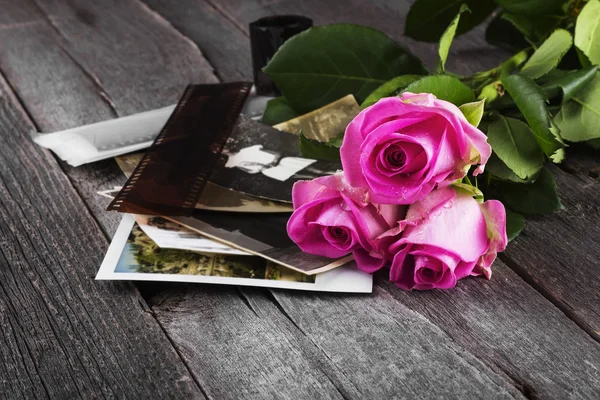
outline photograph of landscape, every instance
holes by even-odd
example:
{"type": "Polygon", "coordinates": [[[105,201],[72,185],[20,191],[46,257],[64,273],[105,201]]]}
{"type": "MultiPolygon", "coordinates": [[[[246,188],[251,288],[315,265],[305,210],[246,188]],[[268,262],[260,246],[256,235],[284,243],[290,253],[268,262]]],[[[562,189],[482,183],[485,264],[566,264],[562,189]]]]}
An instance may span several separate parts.
{"type": "Polygon", "coordinates": [[[162,274],[195,275],[275,280],[295,282],[314,283],[316,276],[310,276],[291,270],[268,261],[261,257],[236,255],[229,255],[195,252],[183,250],[160,248],[146,235],[136,223],[130,233],[127,241],[114,271],[116,273],[139,273],[162,274]]]}

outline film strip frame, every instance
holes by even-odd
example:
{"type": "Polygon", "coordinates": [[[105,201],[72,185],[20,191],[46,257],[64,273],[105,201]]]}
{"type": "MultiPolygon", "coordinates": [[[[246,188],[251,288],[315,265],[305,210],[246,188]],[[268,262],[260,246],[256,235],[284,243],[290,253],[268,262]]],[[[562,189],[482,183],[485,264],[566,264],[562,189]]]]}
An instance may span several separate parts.
{"type": "Polygon", "coordinates": [[[251,83],[243,82],[203,85],[189,85],[185,91],[170,117],[152,145],[147,151],[120,192],[110,204],[108,209],[128,213],[166,215],[188,215],[193,211],[211,173],[219,159],[226,143],[234,128],[238,117],[251,88],[251,83]]]}

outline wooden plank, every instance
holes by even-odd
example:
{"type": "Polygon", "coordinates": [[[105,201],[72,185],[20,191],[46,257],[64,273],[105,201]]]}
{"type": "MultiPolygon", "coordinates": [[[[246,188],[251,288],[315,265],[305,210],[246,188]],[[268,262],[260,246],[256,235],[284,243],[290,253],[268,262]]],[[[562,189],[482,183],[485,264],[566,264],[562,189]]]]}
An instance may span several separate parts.
{"type": "MultiPolygon", "coordinates": [[[[190,366],[191,371],[209,398],[222,399],[250,398],[255,399],[277,398],[286,399],[343,399],[334,382],[317,366],[299,350],[293,335],[286,334],[273,323],[270,318],[261,318],[249,304],[241,292],[224,287],[206,286],[199,291],[196,286],[191,285],[164,291],[152,299],[153,310],[178,350],[190,366]]],[[[264,299],[264,294],[258,294],[264,299]]]]}
{"type": "Polygon", "coordinates": [[[4,398],[76,398],[115,397],[146,398],[152,397],[203,398],[200,389],[173,348],[134,287],[126,283],[103,283],[94,281],[93,277],[107,246],[106,239],[52,156],[32,143],[27,132],[32,127],[4,80],[0,78],[0,133],[3,143],[0,147],[0,326],[2,333],[0,337],[0,392],[4,398]]]}
{"type": "Polygon", "coordinates": [[[560,399],[569,398],[598,398],[600,394],[600,345],[590,337],[542,295],[537,293],[504,264],[498,260],[494,266],[492,281],[477,279],[467,279],[461,282],[454,291],[406,292],[383,280],[380,285],[397,300],[441,328],[459,345],[469,350],[493,370],[505,373],[523,393],[528,398],[560,399]]]}
{"type": "Polygon", "coordinates": [[[207,60],[215,67],[215,72],[222,81],[252,80],[251,56],[247,26],[239,24],[223,13],[218,4],[207,1],[194,2],[173,0],[143,0],[147,6],[167,20],[173,27],[196,43],[202,51],[207,60]]]}
{"type": "MultiPolygon", "coordinates": [[[[166,21],[135,0],[106,3],[75,1],[32,1],[14,2],[0,0],[2,35],[0,43],[0,68],[26,107],[39,130],[49,132],[152,109],[175,103],[189,82],[217,82],[216,78],[197,46],[170,27],[166,21]],[[103,12],[108,6],[110,13],[103,12]]],[[[118,214],[104,212],[108,202],[95,194],[97,190],[124,184],[125,179],[114,162],[110,160],[78,168],[62,166],[108,235],[116,230],[119,218],[118,214]]]]}
{"type": "Polygon", "coordinates": [[[503,259],[522,277],[540,291],[595,339],[600,342],[600,278],[600,247],[597,242],[600,235],[600,198],[598,197],[600,164],[597,151],[589,150],[580,146],[569,150],[566,161],[559,167],[553,166],[552,171],[556,178],[559,193],[564,209],[547,216],[528,219],[525,229],[519,238],[514,241],[502,255],[503,259]]]}
{"type": "Polygon", "coordinates": [[[315,381],[315,375],[325,374],[329,380],[326,388],[335,387],[339,392],[335,397],[354,399],[369,398],[522,398],[521,394],[501,375],[494,372],[471,354],[453,343],[438,327],[394,300],[390,295],[377,287],[373,296],[330,295],[289,291],[276,292],[276,296],[292,319],[292,324],[282,313],[277,304],[265,297],[262,289],[242,288],[250,307],[211,301],[211,292],[192,290],[160,294],[152,308],[209,397],[231,399],[240,397],[306,399],[333,397],[331,393],[323,391],[323,385],[315,381]]]}

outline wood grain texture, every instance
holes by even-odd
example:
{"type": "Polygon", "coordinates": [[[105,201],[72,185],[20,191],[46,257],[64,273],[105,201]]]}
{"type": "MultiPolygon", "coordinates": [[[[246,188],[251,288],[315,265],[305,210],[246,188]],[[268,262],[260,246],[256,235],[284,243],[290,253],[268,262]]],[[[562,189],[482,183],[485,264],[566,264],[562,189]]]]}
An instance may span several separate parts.
{"type": "MultiPolygon", "coordinates": [[[[133,112],[160,107],[165,102],[175,102],[180,94],[168,85],[169,80],[184,81],[191,72],[181,73],[175,69],[156,71],[140,71],[134,62],[127,73],[119,71],[113,76],[107,73],[102,78],[103,86],[95,86],[90,74],[110,70],[110,64],[96,66],[105,60],[90,60],[90,69],[84,68],[80,57],[87,58],[88,54],[71,54],[67,56],[65,51],[47,51],[57,41],[62,40],[43,21],[36,29],[45,31],[31,31],[15,33],[13,40],[0,45],[0,66],[6,66],[16,90],[25,104],[33,103],[29,111],[43,130],[65,129],[72,120],[77,124],[91,122],[95,119],[97,110],[105,110],[104,118],[112,118],[111,113],[122,115],[121,110],[133,112]],[[118,97],[111,95],[109,104],[102,93],[105,87],[128,86],[123,80],[137,73],[145,73],[149,79],[157,79],[158,74],[164,78],[165,85],[160,92],[149,95],[139,86],[137,96],[128,92],[118,97]],[[71,95],[83,103],[72,115],[53,106],[56,104],[67,104],[71,95]],[[23,52],[18,45],[18,37],[24,34],[31,38],[36,54],[32,55],[23,52]],[[54,69],[65,71],[64,75],[39,81],[30,79],[34,76],[49,73],[54,69]],[[47,93],[47,99],[37,105],[35,93],[47,93]],[[18,64],[28,62],[27,76],[19,71],[18,64]],[[51,69],[44,61],[53,56],[51,69]],[[36,45],[42,35],[47,41],[36,45]],[[142,102],[144,109],[136,109],[142,102]],[[137,99],[137,104],[132,104],[132,99],[137,99]]],[[[289,389],[269,388],[268,381],[258,384],[264,376],[270,373],[264,366],[271,365],[276,372],[295,348],[289,343],[274,354],[275,344],[270,341],[271,336],[249,335],[244,346],[233,346],[229,353],[238,360],[249,359],[254,368],[246,371],[240,363],[224,364],[219,359],[225,356],[215,352],[222,344],[225,329],[231,310],[247,309],[244,300],[237,295],[237,289],[229,287],[221,291],[209,292],[196,312],[194,319],[186,318],[188,330],[192,333],[198,331],[200,326],[216,340],[212,348],[202,343],[195,351],[217,356],[205,359],[213,368],[201,368],[197,364],[194,377],[210,388],[221,386],[220,392],[233,388],[229,395],[237,399],[242,392],[253,398],[260,398],[270,393],[273,398],[280,390],[291,398],[304,394],[309,389],[309,393],[320,393],[325,399],[339,394],[323,373],[311,371],[306,361],[301,358],[297,359],[293,371],[287,374],[274,374],[278,384],[289,389]],[[212,307],[219,309],[222,326],[209,323],[213,314],[212,307]],[[230,382],[233,375],[244,379],[233,386],[230,382]],[[260,350],[249,355],[252,348],[260,350]]],[[[105,200],[94,193],[96,189],[122,183],[124,178],[111,160],[79,168],[63,167],[93,213],[103,225],[106,233],[113,233],[120,218],[118,213],[105,212],[105,200]]],[[[118,41],[120,36],[127,33],[119,31],[118,20],[123,26],[127,20],[126,15],[113,20],[114,41],[118,41]]],[[[165,51],[170,47],[177,48],[177,41],[187,41],[177,34],[173,43],[166,42],[154,43],[165,51]]],[[[86,51],[93,54],[95,46],[103,47],[91,38],[86,51]]],[[[203,77],[203,82],[213,82],[217,79],[212,73],[203,77]]],[[[144,351],[155,351],[156,344],[146,343],[144,351]]],[[[112,285],[114,290],[119,290],[120,284],[104,282],[97,285],[112,285]]],[[[105,249],[92,252],[100,261],[105,249]]],[[[234,336],[245,324],[239,324],[229,335],[234,336]]],[[[149,48],[148,44],[138,37],[142,43],[135,48],[149,48]]],[[[124,389],[114,394],[127,397],[128,392],[124,389]]],[[[93,270],[99,265],[99,261],[87,266],[93,270]]],[[[174,389],[172,396],[186,397],[174,389]]],[[[130,47],[124,47],[122,53],[115,56],[124,56],[130,47]]],[[[152,398],[164,396],[163,392],[157,391],[152,398]]],[[[142,6],[140,12],[154,14],[142,6]]],[[[173,337],[185,344],[185,337],[173,337]]],[[[192,72],[196,67],[191,63],[187,68],[192,72]]],[[[175,32],[164,23],[165,29],[175,32]]],[[[192,45],[191,51],[200,54],[192,45]]],[[[74,38],[78,36],[76,32],[70,32],[74,38]]],[[[14,366],[23,369],[19,363],[14,366]]],[[[36,11],[32,7],[28,12],[36,11]]],[[[57,17],[50,15],[51,20],[57,17]]],[[[93,387],[89,393],[94,393],[93,387]]]]}
{"type": "Polygon", "coordinates": [[[494,266],[492,281],[477,279],[467,279],[460,282],[456,289],[449,291],[405,292],[382,279],[380,283],[393,297],[412,310],[422,315],[445,332],[459,345],[468,349],[494,371],[504,372],[527,397],[547,399],[584,398],[598,398],[600,394],[600,344],[591,338],[542,295],[534,291],[502,262],[497,261],[494,266]]]}
{"type": "Polygon", "coordinates": [[[32,127],[4,80],[0,78],[0,241],[0,389],[0,398],[83,398],[116,397],[147,398],[153,396],[168,398],[203,398],[202,393],[133,286],[126,283],[95,282],[93,277],[107,247],[107,241],[51,155],[30,142],[27,132],[32,127]]]}
{"type": "MultiPolygon", "coordinates": [[[[472,304],[476,307],[492,291],[495,297],[485,301],[484,307],[479,307],[479,315],[462,315],[457,307],[447,307],[436,303],[436,296],[449,300],[454,294],[450,292],[443,297],[440,293],[424,299],[418,293],[407,293],[400,298],[419,312],[429,309],[436,311],[434,322],[469,351],[481,358],[490,368],[503,374],[528,397],[543,393],[542,397],[557,398],[571,394],[582,397],[597,393],[597,381],[593,372],[598,360],[588,355],[597,355],[597,349],[585,334],[560,312],[502,264],[498,263],[499,272],[491,283],[474,280],[468,282],[470,290],[465,292],[460,289],[461,305],[472,304]],[[504,322],[494,335],[489,335],[491,320],[504,322]],[[422,302],[422,308],[415,308],[415,299],[422,302]],[[579,356],[591,363],[582,366],[579,356]],[[590,351],[576,351],[581,341],[581,347],[590,351]],[[540,353],[530,353],[537,345],[540,353]],[[539,348],[537,341],[548,344],[539,348]],[[465,324],[452,324],[457,319],[465,324]],[[473,290],[483,284],[481,291],[473,290]],[[538,330],[537,325],[544,326],[544,330],[538,330]],[[593,383],[585,385],[587,378],[593,383]],[[513,294],[518,301],[510,299],[513,294]],[[488,325],[481,324],[481,320],[486,321],[488,325]],[[494,361],[496,355],[502,358],[494,361]],[[572,377],[571,371],[578,371],[572,377]],[[510,357],[515,353],[515,361],[510,357]]],[[[332,22],[355,22],[377,27],[410,47],[430,65],[435,64],[437,55],[434,46],[418,44],[401,37],[403,16],[407,9],[404,2],[385,2],[373,7],[352,2],[341,5],[336,2],[318,3],[290,1],[271,3],[253,2],[211,2],[226,17],[221,21],[222,26],[234,25],[240,30],[245,30],[248,22],[265,15],[289,13],[298,13],[312,16],[317,24],[332,22]]],[[[458,39],[453,47],[454,63],[449,66],[462,73],[488,68],[500,62],[505,54],[497,50],[490,51],[489,47],[482,43],[482,29],[458,39]],[[477,58],[471,58],[477,52],[477,58]]],[[[182,13],[168,1],[146,0],[152,8],[162,13],[180,30],[195,40],[202,40],[203,32],[195,26],[187,26],[193,15],[201,19],[202,11],[199,7],[189,6],[182,13]]],[[[352,356],[341,352],[339,363],[331,363],[325,370],[335,370],[352,356]]],[[[311,295],[317,301],[327,301],[323,308],[337,310],[339,306],[328,303],[329,296],[311,295]]],[[[296,310],[303,308],[303,303],[297,304],[296,294],[290,294],[289,306],[296,310]]],[[[387,285],[386,289],[396,295],[398,290],[387,285]]],[[[294,323],[298,323],[297,314],[289,313],[294,323]]],[[[240,38],[240,47],[245,46],[245,38],[240,38]]],[[[308,329],[316,322],[309,318],[308,329]]],[[[214,58],[218,70],[220,60],[214,58]]],[[[536,273],[543,274],[544,265],[536,273]]],[[[347,340],[352,340],[356,335],[350,334],[347,340]]],[[[313,310],[315,314],[321,315],[320,310],[313,310]]],[[[519,258],[528,258],[525,252],[519,258]]],[[[545,248],[538,244],[539,252],[545,248]]],[[[287,295],[277,293],[277,298],[287,295]]],[[[211,34],[218,39],[223,36],[211,34]]]]}
{"type": "Polygon", "coordinates": [[[201,1],[157,0],[140,0],[146,3],[148,7],[166,19],[173,27],[196,43],[202,51],[207,60],[215,67],[215,72],[222,81],[252,80],[252,73],[250,43],[246,25],[241,25],[236,21],[230,18],[219,6],[219,2],[201,1]]]}
{"type": "MultiPolygon", "coordinates": [[[[23,103],[40,131],[50,132],[152,109],[175,103],[189,82],[201,83],[216,82],[217,78],[195,44],[177,32],[161,17],[136,0],[104,2],[26,0],[22,2],[0,0],[2,35],[0,43],[0,68],[23,103]]],[[[97,190],[122,185],[125,180],[114,161],[109,160],[77,168],[62,166],[106,233],[112,236],[120,218],[117,213],[105,213],[107,201],[96,194],[97,190]]]]}
{"type": "Polygon", "coordinates": [[[196,377],[209,397],[228,399],[243,397],[260,399],[267,398],[305,399],[320,398],[476,398],[524,398],[503,376],[492,371],[471,354],[458,346],[436,326],[396,301],[378,287],[373,295],[329,295],[288,291],[275,294],[294,323],[286,319],[277,305],[264,296],[264,290],[242,288],[242,292],[250,306],[214,302],[211,289],[201,292],[191,290],[159,295],[152,308],[181,353],[198,376],[196,377]]]}
{"type": "Polygon", "coordinates": [[[550,299],[567,315],[575,321],[600,343],[600,249],[599,243],[600,231],[600,199],[598,195],[600,188],[600,152],[578,146],[568,150],[566,161],[559,167],[553,166],[552,171],[557,181],[558,190],[564,209],[544,217],[528,219],[525,229],[519,238],[514,241],[501,256],[517,273],[550,299]]]}
{"type": "MultiPolygon", "coordinates": [[[[406,293],[380,281],[373,296],[353,296],[197,286],[163,285],[152,300],[151,309],[192,373],[187,376],[175,354],[163,341],[149,313],[137,314],[136,292],[124,284],[86,282],[81,274],[91,276],[104,251],[101,235],[78,215],[87,215],[71,189],[67,198],[80,209],[76,218],[64,220],[63,204],[55,202],[44,173],[66,182],[55,167],[37,170],[22,160],[28,186],[40,187],[34,199],[50,222],[58,225],[52,230],[23,216],[33,214],[16,185],[24,171],[0,169],[0,188],[10,183],[0,194],[0,218],[17,219],[1,208],[9,200],[25,207],[15,228],[6,234],[0,224],[1,272],[21,272],[0,281],[0,287],[12,296],[0,295],[0,319],[3,329],[0,357],[7,363],[0,368],[0,385],[15,397],[59,397],[64,393],[85,397],[124,396],[135,388],[140,396],[159,397],[170,384],[175,397],[201,396],[198,386],[212,398],[285,398],[468,397],[598,398],[598,344],[504,265],[497,262],[494,280],[469,279],[450,292],[406,293]],[[99,322],[108,333],[123,328],[130,317],[132,326],[150,325],[150,338],[138,336],[142,329],[128,332],[135,341],[122,342],[99,333],[90,336],[99,344],[95,354],[87,350],[93,346],[79,337],[93,330],[83,322],[81,331],[69,330],[66,321],[80,321],[96,313],[110,312],[99,322]],[[148,356],[163,360],[156,368],[169,375],[146,385],[148,370],[130,371],[127,366],[144,365],[148,356]],[[51,370],[38,364],[48,353],[53,361],[49,368],[63,368],[57,379],[63,390],[44,388],[51,370]],[[54,320],[47,320],[28,300],[36,294],[52,306],[54,320]],[[130,359],[106,361],[98,355],[109,350],[130,359]],[[60,294],[41,291],[60,276],[60,294]],[[122,367],[133,380],[116,383],[123,374],[103,375],[122,367]],[[79,243],[74,236],[86,239],[79,249],[64,247],[63,242],[79,243]],[[64,338],[61,348],[54,346],[47,332],[64,338]],[[48,246],[35,258],[43,238],[61,251],[48,246]],[[91,305],[77,297],[85,294],[96,300],[91,305]],[[4,249],[24,249],[21,253],[4,249]]],[[[0,67],[40,128],[50,131],[175,103],[183,85],[193,79],[216,81],[199,48],[216,67],[219,79],[233,80],[251,76],[247,23],[266,14],[298,13],[312,16],[316,23],[353,22],[377,27],[411,48],[432,67],[437,59],[435,46],[413,42],[401,37],[408,2],[318,2],[196,1],[180,2],[155,0],[96,3],[80,1],[25,1],[16,4],[0,0],[0,67]]],[[[119,215],[105,212],[103,201],[94,191],[124,181],[112,160],[77,169],[65,168],[69,177],[107,233],[113,232],[119,215]]],[[[496,65],[504,55],[483,43],[480,30],[457,40],[448,65],[451,70],[466,73],[496,65]]],[[[572,291],[581,280],[568,281],[561,274],[565,291],[572,291]]],[[[580,308],[586,303],[573,293],[568,303],[580,308]]],[[[545,273],[542,265],[526,266],[537,275],[545,273]]],[[[35,148],[34,155],[52,163],[47,154],[35,148]]],[[[21,136],[29,126],[18,120],[21,136]]],[[[24,146],[21,139],[6,148],[24,146]]]]}

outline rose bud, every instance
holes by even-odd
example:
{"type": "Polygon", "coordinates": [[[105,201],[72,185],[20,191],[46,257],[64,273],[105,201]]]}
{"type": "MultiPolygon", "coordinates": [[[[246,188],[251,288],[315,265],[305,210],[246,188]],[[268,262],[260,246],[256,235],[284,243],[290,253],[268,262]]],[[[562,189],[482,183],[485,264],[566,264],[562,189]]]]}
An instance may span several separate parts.
{"type": "Polygon", "coordinates": [[[350,187],[341,172],[336,175],[318,178],[311,181],[300,181],[295,183],[292,192],[294,211],[287,224],[288,235],[304,252],[337,259],[352,252],[359,268],[366,272],[373,272],[383,266],[385,262],[384,258],[373,246],[375,238],[393,227],[403,218],[406,207],[391,205],[380,205],[364,202],[366,192],[350,187]]]}
{"type": "Polygon", "coordinates": [[[398,233],[399,239],[391,244],[387,251],[394,255],[390,271],[390,280],[394,282],[401,288],[423,290],[437,288],[445,289],[454,287],[458,280],[467,276],[484,274],[489,280],[491,276],[491,265],[499,252],[504,250],[508,242],[506,234],[506,215],[504,207],[499,201],[489,200],[481,204],[465,191],[451,186],[433,191],[424,199],[410,206],[404,221],[400,221],[400,227],[383,234],[380,239],[389,243],[389,239],[398,233]]]}
{"type": "Polygon", "coordinates": [[[385,204],[410,204],[423,198],[436,187],[444,187],[465,176],[471,165],[480,164],[473,174],[481,173],[491,153],[491,149],[484,134],[468,122],[458,107],[431,94],[419,94],[405,93],[400,97],[385,98],[362,111],[347,127],[340,151],[343,170],[350,185],[367,189],[369,201],[385,204]]]}

